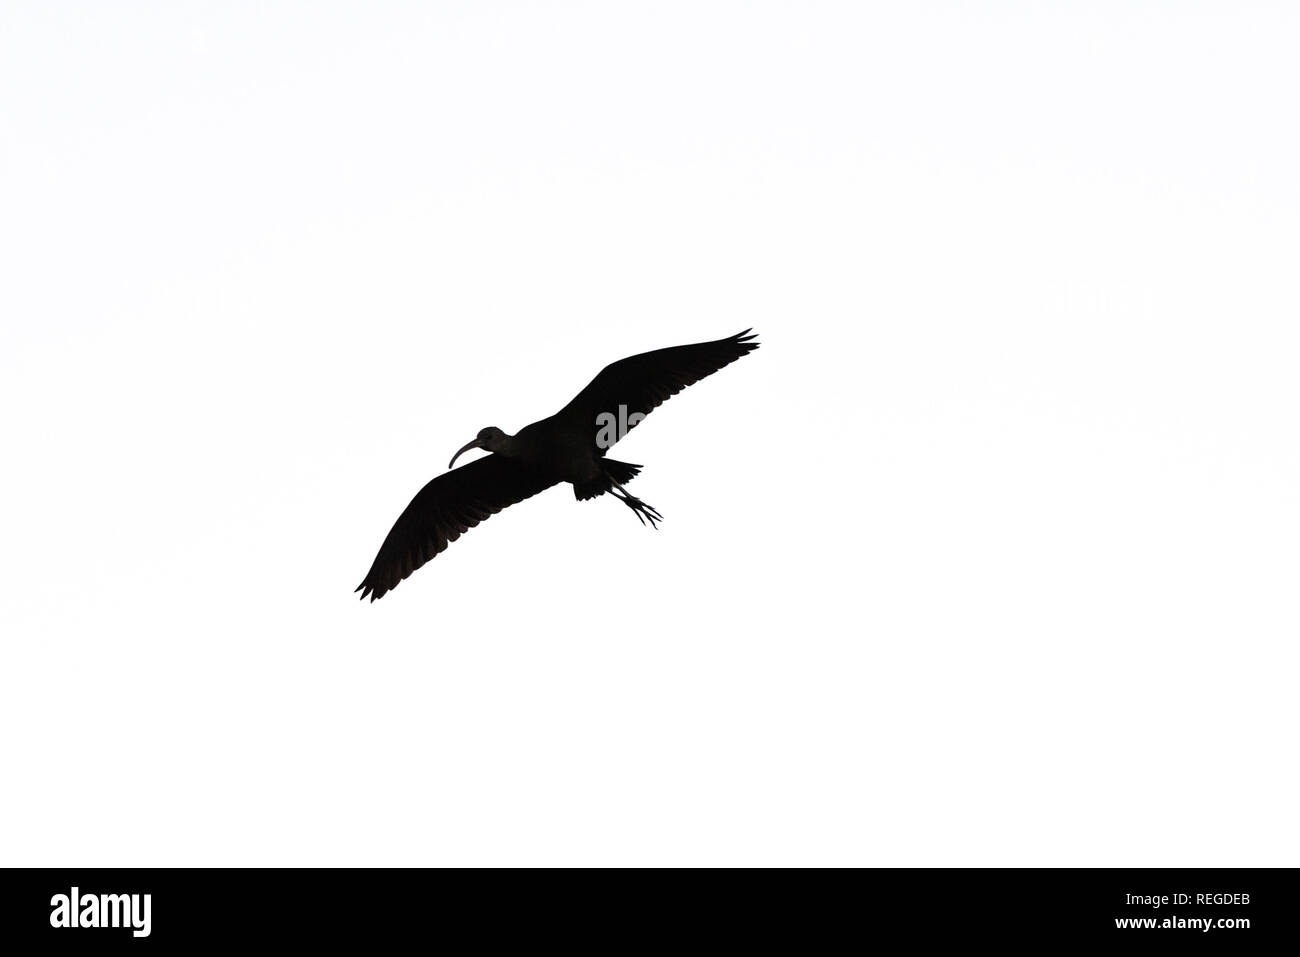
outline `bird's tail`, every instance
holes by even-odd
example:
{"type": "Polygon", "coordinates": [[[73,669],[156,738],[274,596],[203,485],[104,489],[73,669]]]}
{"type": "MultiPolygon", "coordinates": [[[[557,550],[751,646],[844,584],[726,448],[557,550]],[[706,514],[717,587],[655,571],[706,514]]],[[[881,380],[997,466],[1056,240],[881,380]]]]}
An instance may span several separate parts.
{"type": "Polygon", "coordinates": [[[620,462],[615,460],[605,459],[601,463],[607,476],[615,483],[619,485],[624,485],[631,481],[640,471],[642,466],[620,462]]]}
{"type": "Polygon", "coordinates": [[[602,471],[587,482],[574,482],[574,497],[580,501],[588,500],[612,491],[628,482],[640,472],[642,466],[604,459],[600,463],[602,471]]]}

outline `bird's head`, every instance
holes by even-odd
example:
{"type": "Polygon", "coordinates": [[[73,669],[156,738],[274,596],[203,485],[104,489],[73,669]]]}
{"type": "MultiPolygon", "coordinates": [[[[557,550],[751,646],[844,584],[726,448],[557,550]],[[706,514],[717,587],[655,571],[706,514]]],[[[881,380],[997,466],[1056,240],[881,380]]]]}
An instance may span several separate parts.
{"type": "Polygon", "coordinates": [[[509,436],[497,427],[487,427],[479,431],[475,439],[463,446],[453,457],[448,467],[449,469],[453,468],[456,460],[463,453],[475,448],[479,448],[492,452],[499,452],[505,449],[509,436]]]}

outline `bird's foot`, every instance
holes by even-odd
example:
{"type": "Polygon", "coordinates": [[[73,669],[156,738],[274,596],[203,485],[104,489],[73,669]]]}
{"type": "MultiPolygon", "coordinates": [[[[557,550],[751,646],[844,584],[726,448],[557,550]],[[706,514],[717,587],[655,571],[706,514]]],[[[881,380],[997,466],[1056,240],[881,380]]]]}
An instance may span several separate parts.
{"type": "Polygon", "coordinates": [[[643,525],[648,523],[653,528],[657,528],[657,523],[663,520],[662,516],[654,507],[621,489],[623,495],[615,495],[634,512],[643,525]]]}

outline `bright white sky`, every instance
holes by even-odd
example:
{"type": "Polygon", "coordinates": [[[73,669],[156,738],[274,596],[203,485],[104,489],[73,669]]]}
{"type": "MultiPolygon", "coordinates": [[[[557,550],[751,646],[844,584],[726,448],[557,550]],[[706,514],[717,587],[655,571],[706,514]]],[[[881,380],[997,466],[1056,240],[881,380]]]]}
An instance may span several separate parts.
{"type": "Polygon", "coordinates": [[[1287,3],[799,3],[15,3],[0,7],[0,450],[0,765],[0,863],[23,865],[446,864],[1293,865],[1297,862],[1300,479],[1298,347],[1300,12],[1287,3]],[[374,606],[351,594],[400,509],[484,425],[516,429],[557,409],[606,362],[646,349],[724,336],[753,325],[764,348],[660,408],[616,453],[647,468],[632,487],[667,518],[656,534],[610,499],[577,504],[566,486],[494,517],[374,606]]]}

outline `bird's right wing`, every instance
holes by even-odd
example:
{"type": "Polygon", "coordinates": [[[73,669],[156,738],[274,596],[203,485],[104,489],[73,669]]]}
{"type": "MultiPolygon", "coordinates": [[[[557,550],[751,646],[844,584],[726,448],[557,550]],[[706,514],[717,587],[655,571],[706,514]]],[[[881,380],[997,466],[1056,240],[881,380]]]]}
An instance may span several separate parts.
{"type": "Polygon", "coordinates": [[[384,541],[366,577],[356,590],[373,602],[394,588],[414,571],[438,554],[465,532],[505,508],[539,493],[558,482],[525,463],[492,454],[438,476],[421,489],[400,516],[384,541]]]}
{"type": "MultiPolygon", "coordinates": [[[[625,358],[606,366],[556,417],[590,430],[594,442],[597,430],[596,417],[605,414],[618,415],[620,406],[626,407],[627,415],[639,414],[643,417],[678,392],[742,357],[759,346],[749,329],[735,335],[719,340],[665,348],[625,358]]],[[[628,423],[628,429],[637,423],[628,423]]]]}

